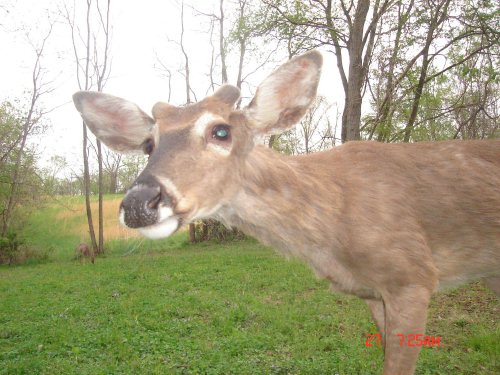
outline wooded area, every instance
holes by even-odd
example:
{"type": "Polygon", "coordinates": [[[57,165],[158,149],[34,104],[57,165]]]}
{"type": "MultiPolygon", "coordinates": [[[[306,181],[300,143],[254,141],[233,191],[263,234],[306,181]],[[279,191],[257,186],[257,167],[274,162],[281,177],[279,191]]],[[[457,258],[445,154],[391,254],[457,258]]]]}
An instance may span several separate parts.
{"type": "MultiPolygon", "coordinates": [[[[317,48],[325,55],[333,55],[340,84],[331,91],[342,92],[343,102],[338,104],[333,97],[319,97],[308,113],[293,130],[262,141],[280,152],[294,154],[317,152],[351,140],[374,140],[382,142],[415,142],[427,140],[492,138],[499,137],[500,65],[500,11],[498,2],[486,0],[319,0],[297,1],[219,0],[210,13],[193,2],[177,3],[182,26],[176,35],[168,35],[163,46],[154,52],[157,61],[152,66],[168,83],[168,98],[173,91],[183,91],[185,99],[180,105],[196,101],[226,82],[234,84],[250,95],[254,89],[253,77],[264,71],[270,72],[277,64],[312,48],[317,48]],[[185,19],[195,16],[212,50],[203,61],[190,55],[185,36],[185,19]],[[207,73],[204,90],[193,86],[190,75],[194,65],[207,73]],[[172,66],[167,55],[183,56],[182,66],[172,66]],[[175,76],[183,76],[183,87],[171,86],[175,76]]],[[[41,168],[35,139],[49,127],[46,115],[57,108],[44,108],[42,99],[58,88],[43,74],[50,68],[45,65],[45,46],[54,39],[54,24],[64,24],[68,50],[73,51],[75,88],[102,91],[111,75],[113,55],[113,25],[110,17],[122,4],[109,0],[86,0],[84,8],[72,2],[60,2],[45,22],[46,31],[35,37],[31,34],[26,35],[33,47],[32,84],[24,97],[4,99],[0,104],[0,224],[2,243],[11,243],[22,228],[24,216],[41,202],[43,196],[85,194],[90,240],[96,252],[104,252],[105,236],[102,227],[102,194],[121,192],[132,183],[147,161],[137,154],[123,157],[107,149],[87,133],[86,126],[82,124],[82,168],[68,164],[64,155],[53,156],[51,166],[41,168]],[[91,212],[90,198],[93,194],[100,196],[98,213],[91,212]],[[71,169],[71,178],[61,178],[59,171],[71,169]]],[[[8,8],[0,7],[0,13],[8,13],[8,8]]],[[[200,237],[206,236],[207,229],[202,229],[200,237]]],[[[190,233],[194,240],[195,230],[192,226],[190,233]]]]}

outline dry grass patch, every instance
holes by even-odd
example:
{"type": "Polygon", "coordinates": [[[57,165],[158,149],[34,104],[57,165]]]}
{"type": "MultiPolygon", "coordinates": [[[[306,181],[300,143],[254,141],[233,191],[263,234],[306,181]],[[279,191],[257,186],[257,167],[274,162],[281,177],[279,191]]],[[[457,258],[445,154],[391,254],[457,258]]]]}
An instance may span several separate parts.
{"type": "MultiPolygon", "coordinates": [[[[119,224],[118,218],[119,206],[122,198],[116,198],[103,201],[103,212],[104,232],[106,240],[135,238],[140,236],[137,231],[125,228],[119,224]]],[[[73,234],[80,236],[81,240],[84,241],[88,236],[88,228],[86,214],[85,203],[76,203],[71,205],[66,209],[59,212],[56,216],[56,220],[67,224],[71,221],[73,225],[66,225],[66,228],[73,234]]],[[[94,222],[97,226],[98,202],[92,202],[91,205],[94,222]]]]}

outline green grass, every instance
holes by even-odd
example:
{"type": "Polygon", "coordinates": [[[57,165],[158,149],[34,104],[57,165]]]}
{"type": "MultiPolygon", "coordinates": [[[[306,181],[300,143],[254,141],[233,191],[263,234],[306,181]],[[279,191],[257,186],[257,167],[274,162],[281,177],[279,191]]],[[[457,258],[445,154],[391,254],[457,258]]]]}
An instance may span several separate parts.
{"type": "MultiPolygon", "coordinates": [[[[376,332],[365,303],[355,298],[329,292],[327,282],[316,280],[307,267],[295,261],[288,261],[252,240],[223,244],[208,243],[191,245],[186,242],[186,234],[180,234],[167,241],[152,242],[143,240],[113,241],[108,244],[106,256],[97,258],[95,265],[83,265],[72,259],[75,238],[67,235],[69,228],[57,231],[54,219],[58,209],[50,205],[32,218],[29,240],[55,249],[47,263],[0,268],[0,374],[377,374],[381,372],[383,358],[381,348],[365,346],[365,334],[376,332]]],[[[500,336],[497,300],[478,283],[434,298],[427,334],[441,337],[441,347],[423,348],[418,365],[417,374],[500,374],[500,336]]]]}

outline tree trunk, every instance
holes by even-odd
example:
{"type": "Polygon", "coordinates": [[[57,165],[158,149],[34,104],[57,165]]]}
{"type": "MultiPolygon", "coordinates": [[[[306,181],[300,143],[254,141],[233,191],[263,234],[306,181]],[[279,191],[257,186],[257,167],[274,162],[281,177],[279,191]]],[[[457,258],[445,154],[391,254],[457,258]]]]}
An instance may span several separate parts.
{"type": "Polygon", "coordinates": [[[412,105],[412,108],[408,122],[405,127],[404,132],[404,142],[409,142],[411,134],[414,128],[414,125],[416,120],[421,99],[425,82],[427,76],[427,72],[429,63],[428,54],[428,49],[427,47],[423,55],[423,60],[421,69],[420,74],[419,81],[415,90],[415,94],[412,105]]]}
{"type": "Polygon", "coordinates": [[[221,76],[222,82],[223,84],[228,82],[227,70],[226,61],[226,50],[224,44],[224,19],[223,0],[220,0],[219,9],[220,7],[219,27],[220,31],[219,39],[221,59],[221,76]]]}
{"type": "Polygon", "coordinates": [[[361,111],[362,97],[361,93],[364,82],[365,73],[363,66],[363,32],[366,19],[370,4],[370,0],[359,0],[357,4],[356,10],[352,25],[348,46],[349,62],[348,83],[345,101],[345,106],[342,121],[342,142],[344,143],[348,141],[360,139],[360,131],[361,111]]]}
{"type": "Polygon", "coordinates": [[[195,243],[196,241],[195,231],[195,227],[194,223],[190,223],[189,226],[189,239],[191,243],[195,243]]]}
{"type": "Polygon", "coordinates": [[[425,45],[422,54],[422,66],[420,72],[419,81],[415,89],[415,93],[412,105],[412,108],[410,116],[404,132],[404,142],[409,142],[411,134],[412,133],[417,116],[424,87],[427,81],[427,77],[429,62],[429,50],[434,38],[435,31],[444,21],[447,17],[448,13],[448,7],[451,0],[444,0],[440,3],[436,5],[435,12],[431,19],[427,33],[425,45]]]}
{"type": "Polygon", "coordinates": [[[411,0],[404,14],[402,14],[402,2],[398,1],[398,24],[394,44],[389,62],[389,67],[387,73],[387,78],[384,95],[384,99],[379,108],[379,113],[373,127],[370,132],[369,140],[371,140],[377,128],[380,124],[384,124],[388,130],[379,132],[377,139],[377,141],[388,141],[392,127],[393,108],[394,90],[395,85],[394,82],[395,75],[394,71],[397,62],[397,58],[400,52],[400,43],[403,30],[408,21],[410,13],[413,8],[414,1],[411,0]]]}
{"type": "Polygon", "coordinates": [[[103,171],[102,150],[101,143],[97,138],[97,142],[98,172],[98,212],[99,216],[98,221],[98,245],[97,254],[104,254],[104,247],[103,218],[103,171]]]}
{"type": "Polygon", "coordinates": [[[21,163],[32,119],[36,98],[37,93],[35,87],[32,98],[31,106],[26,120],[23,125],[23,130],[22,137],[19,150],[17,156],[14,169],[11,185],[11,189],[6,209],[4,214],[4,218],[1,235],[5,236],[9,228],[16,199],[17,192],[19,183],[19,175],[21,167],[21,163]]]}
{"type": "Polygon", "coordinates": [[[87,145],[87,130],[86,125],[83,121],[83,150],[84,172],[84,180],[85,198],[87,219],[90,237],[94,253],[98,251],[98,246],[94,230],[93,220],[91,207],[90,196],[90,177],[88,160],[87,145]]]}

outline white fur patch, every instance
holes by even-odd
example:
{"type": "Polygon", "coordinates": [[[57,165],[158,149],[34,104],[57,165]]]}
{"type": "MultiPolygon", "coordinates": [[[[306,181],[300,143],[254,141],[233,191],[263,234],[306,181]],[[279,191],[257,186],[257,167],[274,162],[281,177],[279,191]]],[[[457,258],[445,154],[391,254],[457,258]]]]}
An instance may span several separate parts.
{"type": "Polygon", "coordinates": [[[205,137],[205,133],[207,126],[216,122],[224,122],[224,121],[221,117],[209,112],[204,112],[196,121],[194,125],[193,130],[194,134],[201,137],[205,137]]]}
{"type": "Polygon", "coordinates": [[[138,231],[144,236],[150,239],[157,239],[164,238],[169,236],[176,231],[179,225],[179,220],[175,217],[171,217],[157,224],[142,228],[138,228],[138,231]]]}
{"type": "Polygon", "coordinates": [[[211,218],[212,217],[220,210],[221,206],[220,204],[219,204],[212,208],[202,208],[198,210],[197,211],[191,220],[191,221],[196,220],[207,218],[211,218]]]}
{"type": "Polygon", "coordinates": [[[119,223],[123,226],[128,228],[126,224],[125,223],[125,214],[123,208],[120,208],[119,215],[119,223]]]}
{"type": "Polygon", "coordinates": [[[212,143],[209,143],[207,147],[209,149],[223,156],[229,156],[231,152],[231,149],[229,148],[224,147],[220,145],[212,143]]]}
{"type": "Polygon", "coordinates": [[[173,182],[168,178],[160,176],[155,176],[157,179],[163,186],[167,192],[167,193],[171,195],[179,202],[182,198],[183,197],[173,182]]]}
{"type": "Polygon", "coordinates": [[[158,222],[161,222],[173,216],[173,212],[171,207],[166,206],[162,204],[160,204],[158,212],[158,222]]]}
{"type": "Polygon", "coordinates": [[[158,223],[153,225],[137,229],[144,236],[150,239],[157,239],[167,237],[176,231],[179,225],[179,221],[177,217],[173,216],[172,208],[161,204],[158,211],[158,223]]]}

